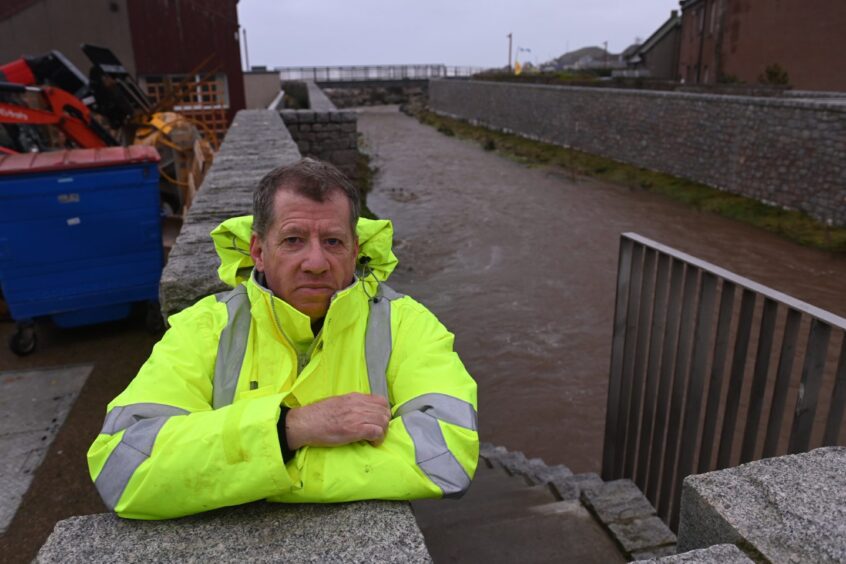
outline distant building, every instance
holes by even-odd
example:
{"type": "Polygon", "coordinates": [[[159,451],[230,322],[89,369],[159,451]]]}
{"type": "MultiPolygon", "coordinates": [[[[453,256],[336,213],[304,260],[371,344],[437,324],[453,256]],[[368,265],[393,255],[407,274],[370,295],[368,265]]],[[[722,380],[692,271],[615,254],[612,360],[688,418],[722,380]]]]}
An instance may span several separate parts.
{"type": "Polygon", "coordinates": [[[681,18],[676,10],[672,10],[669,20],[665,21],[643,44],[633,46],[623,52],[623,57],[629,69],[640,71],[640,75],[657,79],[674,80],[678,77],[679,53],[681,34],[681,18]]]}
{"type": "MultiPolygon", "coordinates": [[[[245,97],[240,54],[237,0],[104,0],[96,2],[89,0],[3,0],[0,8],[0,65],[26,55],[43,55],[55,49],[60,51],[87,75],[90,64],[80,49],[80,44],[87,43],[110,48],[153,99],[163,96],[168,89],[184,80],[196,79],[198,74],[207,81],[195,92],[196,106],[203,104],[218,109],[224,123],[209,124],[216,129],[225,128],[238,110],[245,108],[245,97]]],[[[190,114],[195,103],[187,103],[179,110],[190,114]]]]}
{"type": "Polygon", "coordinates": [[[613,54],[600,47],[585,47],[564,54],[555,59],[541,65],[540,69],[544,71],[579,70],[590,70],[613,69],[625,68],[625,63],[620,54],[613,54]]]}
{"type": "Polygon", "coordinates": [[[846,59],[838,55],[846,50],[846,0],[816,0],[811,3],[804,0],[681,0],[682,26],[679,59],[679,77],[688,83],[744,82],[754,84],[767,77],[769,68],[770,81],[778,82],[779,77],[788,79],[790,85],[797,89],[846,91],[846,59]]]}

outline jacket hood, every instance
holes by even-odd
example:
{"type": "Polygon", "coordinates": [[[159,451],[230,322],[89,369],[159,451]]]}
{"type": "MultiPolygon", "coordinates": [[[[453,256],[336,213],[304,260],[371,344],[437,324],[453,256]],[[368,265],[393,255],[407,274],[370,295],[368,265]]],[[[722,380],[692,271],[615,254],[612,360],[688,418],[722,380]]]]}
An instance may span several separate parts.
{"type": "MultiPolygon", "coordinates": [[[[221,265],[218,270],[219,278],[231,288],[248,279],[255,264],[249,252],[249,244],[252,233],[253,215],[230,218],[210,232],[216,251],[221,260],[221,265]]],[[[365,278],[363,271],[369,269],[379,282],[385,281],[397,266],[398,260],[392,251],[393,230],[391,220],[371,220],[360,217],[356,229],[359,241],[359,252],[356,271],[360,278],[365,278]]]]}

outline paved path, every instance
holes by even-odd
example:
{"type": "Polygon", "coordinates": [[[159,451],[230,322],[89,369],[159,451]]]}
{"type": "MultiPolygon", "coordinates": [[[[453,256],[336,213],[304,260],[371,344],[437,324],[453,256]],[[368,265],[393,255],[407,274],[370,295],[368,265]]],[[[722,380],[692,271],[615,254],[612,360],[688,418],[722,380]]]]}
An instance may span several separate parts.
{"type": "Polygon", "coordinates": [[[483,439],[572,467],[575,472],[596,471],[600,464],[619,234],[634,231],[842,315],[846,314],[846,258],[797,246],[761,230],[684,206],[652,193],[572,177],[558,169],[532,168],[482,149],[475,143],[445,136],[390,107],[361,109],[358,126],[379,170],[368,203],[375,213],[395,220],[399,266],[392,283],[427,304],[455,334],[457,350],[480,385],[480,419],[483,439]]]}

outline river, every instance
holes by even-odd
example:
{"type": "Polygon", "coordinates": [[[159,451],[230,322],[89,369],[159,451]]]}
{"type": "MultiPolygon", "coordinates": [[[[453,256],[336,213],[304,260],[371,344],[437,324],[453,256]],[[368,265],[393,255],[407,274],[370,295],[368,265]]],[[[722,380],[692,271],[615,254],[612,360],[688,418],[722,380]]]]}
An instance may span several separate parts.
{"type": "Polygon", "coordinates": [[[456,336],[456,349],[478,383],[481,439],[570,466],[575,471],[596,471],[600,468],[615,289],[616,266],[620,232],[635,232],[841,315],[846,315],[846,257],[802,247],[767,232],[674,202],[660,195],[569,175],[560,169],[532,167],[484,150],[478,144],[443,135],[388,106],[359,109],[359,127],[378,172],[367,203],[377,215],[394,220],[395,251],[401,262],[391,281],[392,286],[426,304],[456,336]]]}

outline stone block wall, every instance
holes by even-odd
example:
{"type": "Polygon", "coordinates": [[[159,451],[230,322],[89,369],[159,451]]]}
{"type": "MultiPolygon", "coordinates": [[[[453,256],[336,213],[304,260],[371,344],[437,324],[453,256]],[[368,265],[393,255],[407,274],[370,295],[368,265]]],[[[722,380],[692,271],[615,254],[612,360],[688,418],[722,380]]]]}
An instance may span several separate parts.
{"type": "Polygon", "coordinates": [[[750,97],[470,81],[432,80],[429,86],[429,105],[433,111],[490,127],[682,177],[785,208],[801,210],[823,222],[846,227],[846,95],[842,98],[760,98],[750,97]]]}
{"type": "Polygon", "coordinates": [[[341,87],[325,85],[322,89],[337,107],[343,108],[391,104],[404,104],[416,99],[422,99],[426,97],[426,84],[418,81],[406,85],[391,85],[365,84],[359,87],[347,85],[341,87]]]}
{"type": "Polygon", "coordinates": [[[356,165],[358,156],[357,143],[357,116],[355,112],[332,110],[327,111],[307,110],[282,110],[281,115],[285,125],[303,156],[309,156],[330,162],[352,179],[356,179],[356,165]]]}

